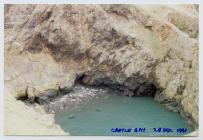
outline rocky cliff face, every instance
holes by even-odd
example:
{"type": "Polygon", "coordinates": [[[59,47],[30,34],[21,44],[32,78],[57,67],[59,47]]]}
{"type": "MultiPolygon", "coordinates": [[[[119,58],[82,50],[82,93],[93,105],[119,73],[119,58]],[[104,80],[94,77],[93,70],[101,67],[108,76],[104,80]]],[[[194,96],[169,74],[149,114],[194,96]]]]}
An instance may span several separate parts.
{"type": "Polygon", "coordinates": [[[5,10],[5,86],[12,90],[16,99],[26,95],[32,102],[37,97],[45,94],[49,91],[64,92],[71,90],[77,80],[88,85],[104,85],[121,90],[126,94],[132,96],[141,96],[154,95],[156,100],[168,108],[173,111],[179,112],[183,117],[187,118],[188,122],[196,128],[198,127],[198,32],[198,12],[196,7],[192,5],[6,5],[5,10]]]}

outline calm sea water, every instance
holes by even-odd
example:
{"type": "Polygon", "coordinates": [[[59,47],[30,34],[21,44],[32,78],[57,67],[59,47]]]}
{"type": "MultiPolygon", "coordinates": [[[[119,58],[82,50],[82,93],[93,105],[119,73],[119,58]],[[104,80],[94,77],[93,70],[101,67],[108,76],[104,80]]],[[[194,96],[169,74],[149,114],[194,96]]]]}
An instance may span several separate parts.
{"type": "Polygon", "coordinates": [[[69,109],[65,109],[55,114],[55,119],[56,123],[58,123],[65,132],[69,132],[71,135],[78,136],[179,136],[184,135],[192,131],[192,128],[181,118],[179,114],[166,110],[165,108],[156,102],[150,97],[137,97],[131,98],[126,96],[118,95],[111,95],[107,98],[95,99],[95,100],[82,105],[75,108],[69,109]],[[169,128],[173,130],[173,132],[154,132],[154,128],[163,128],[169,128]],[[127,129],[131,128],[132,130],[129,132],[112,132],[112,128],[117,129],[115,128],[122,129],[127,129]],[[187,133],[177,133],[178,128],[187,128],[187,133]],[[138,131],[140,128],[145,128],[145,132],[134,132],[135,127],[138,131]]]}

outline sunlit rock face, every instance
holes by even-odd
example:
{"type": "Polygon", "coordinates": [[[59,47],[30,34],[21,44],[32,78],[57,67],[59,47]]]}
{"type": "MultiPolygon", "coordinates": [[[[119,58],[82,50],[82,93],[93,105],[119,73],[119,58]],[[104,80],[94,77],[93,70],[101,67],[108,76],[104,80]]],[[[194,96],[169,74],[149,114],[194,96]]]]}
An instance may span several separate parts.
{"type": "Polygon", "coordinates": [[[198,26],[198,8],[193,5],[6,5],[5,10],[5,86],[11,90],[15,97],[27,96],[32,102],[36,98],[48,94],[50,90],[55,94],[62,92],[66,93],[71,90],[77,80],[84,84],[97,86],[99,85],[108,86],[122,91],[129,96],[144,96],[153,95],[157,101],[164,105],[172,111],[180,112],[183,117],[187,118],[188,122],[196,128],[198,127],[198,50],[199,31],[198,26]]]}

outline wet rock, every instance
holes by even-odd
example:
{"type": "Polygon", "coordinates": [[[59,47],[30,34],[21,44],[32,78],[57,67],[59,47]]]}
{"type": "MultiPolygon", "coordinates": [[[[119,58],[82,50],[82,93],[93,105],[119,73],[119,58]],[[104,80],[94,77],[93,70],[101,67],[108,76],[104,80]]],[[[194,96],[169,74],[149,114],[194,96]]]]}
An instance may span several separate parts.
{"type": "Polygon", "coordinates": [[[76,118],[73,116],[75,115],[71,115],[67,118],[72,119],[76,118]]]}
{"type": "Polygon", "coordinates": [[[167,99],[166,93],[165,95],[163,91],[157,91],[155,95],[155,98],[154,99],[159,102],[162,103],[166,102],[168,98],[167,99]]]}
{"type": "Polygon", "coordinates": [[[179,112],[180,110],[179,104],[176,102],[170,102],[165,104],[166,108],[167,108],[172,111],[175,112],[179,112]]]}
{"type": "Polygon", "coordinates": [[[97,112],[101,112],[101,110],[100,109],[96,109],[97,112]]]}
{"type": "Polygon", "coordinates": [[[156,91],[156,87],[152,84],[147,84],[145,85],[146,84],[139,86],[140,87],[136,90],[134,92],[136,96],[153,96],[154,95],[156,91]]]}

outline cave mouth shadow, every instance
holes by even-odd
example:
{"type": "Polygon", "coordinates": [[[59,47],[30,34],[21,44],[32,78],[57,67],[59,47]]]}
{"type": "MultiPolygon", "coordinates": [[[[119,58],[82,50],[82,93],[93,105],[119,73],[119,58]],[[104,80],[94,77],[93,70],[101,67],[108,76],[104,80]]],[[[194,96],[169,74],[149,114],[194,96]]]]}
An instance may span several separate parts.
{"type": "Polygon", "coordinates": [[[75,82],[77,84],[78,84],[86,86],[102,88],[106,87],[111,89],[114,90],[118,91],[128,96],[133,97],[138,97],[149,96],[154,98],[156,93],[158,89],[153,83],[149,82],[144,82],[138,86],[137,84],[134,88],[131,83],[131,86],[129,86],[125,84],[120,84],[116,82],[114,82],[108,79],[104,78],[105,79],[100,79],[99,81],[95,81],[95,83],[93,84],[89,84],[85,82],[84,83],[86,76],[87,75],[83,74],[79,76],[78,76],[75,82]]]}

